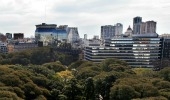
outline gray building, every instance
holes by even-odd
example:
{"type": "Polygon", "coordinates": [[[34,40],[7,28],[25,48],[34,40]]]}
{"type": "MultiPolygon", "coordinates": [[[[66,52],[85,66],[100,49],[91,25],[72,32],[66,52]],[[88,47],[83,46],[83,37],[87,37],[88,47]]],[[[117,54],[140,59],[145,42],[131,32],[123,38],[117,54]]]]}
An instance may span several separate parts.
{"type": "Polygon", "coordinates": [[[107,39],[112,38],[115,36],[115,26],[111,25],[104,25],[106,26],[101,26],[101,39],[103,40],[107,39]]]}
{"type": "Polygon", "coordinates": [[[158,24],[154,21],[150,21],[142,22],[142,17],[135,17],[133,20],[133,34],[145,34],[156,33],[156,24],[158,24]]]}
{"type": "Polygon", "coordinates": [[[137,17],[133,18],[133,31],[134,33],[132,34],[141,34],[141,29],[142,17],[137,17]]]}
{"type": "Polygon", "coordinates": [[[103,40],[112,38],[116,36],[120,36],[123,32],[123,25],[120,23],[118,23],[114,25],[109,25],[101,26],[101,39],[103,40]]]}
{"type": "Polygon", "coordinates": [[[145,26],[146,30],[145,28],[146,32],[147,33],[156,33],[156,24],[158,24],[154,21],[147,21],[145,25],[147,26],[145,26]]]}
{"type": "Polygon", "coordinates": [[[116,25],[115,23],[115,36],[119,37],[120,36],[123,34],[123,25],[121,23],[117,23],[116,25]]]}
{"type": "Polygon", "coordinates": [[[157,34],[145,34],[147,35],[142,34],[140,35],[135,35],[130,38],[115,38],[109,39],[105,41],[105,46],[101,47],[102,46],[96,47],[86,47],[84,55],[85,60],[93,61],[94,62],[98,63],[107,58],[117,58],[126,61],[130,66],[135,67],[144,67],[148,68],[153,67],[153,65],[152,63],[154,60],[161,59],[162,51],[162,38],[159,38],[157,34]]]}

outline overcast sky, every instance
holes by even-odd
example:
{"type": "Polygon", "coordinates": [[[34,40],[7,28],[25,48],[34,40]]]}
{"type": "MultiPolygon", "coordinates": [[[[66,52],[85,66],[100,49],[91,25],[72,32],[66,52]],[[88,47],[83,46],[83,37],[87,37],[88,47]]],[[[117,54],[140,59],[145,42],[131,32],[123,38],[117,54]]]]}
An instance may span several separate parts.
{"type": "Polygon", "coordinates": [[[86,33],[90,39],[93,35],[100,35],[100,27],[103,25],[113,25],[117,23],[123,23],[124,33],[130,24],[132,27],[133,18],[137,16],[141,16],[144,22],[146,21],[153,20],[157,22],[157,33],[160,34],[166,33],[170,33],[170,0],[1,0],[0,4],[0,32],[4,34],[8,32],[13,33],[19,32],[24,33],[26,37],[34,36],[35,29],[35,25],[40,24],[46,22],[47,24],[68,25],[71,27],[78,27],[78,30],[81,37],[86,33]],[[46,13],[44,12],[46,8],[46,13]]]}

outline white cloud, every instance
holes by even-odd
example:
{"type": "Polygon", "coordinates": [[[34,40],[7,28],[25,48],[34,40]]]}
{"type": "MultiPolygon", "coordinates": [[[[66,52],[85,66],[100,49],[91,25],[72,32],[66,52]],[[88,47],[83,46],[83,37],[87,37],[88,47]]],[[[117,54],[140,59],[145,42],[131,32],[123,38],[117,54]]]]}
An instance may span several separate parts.
{"type": "Polygon", "coordinates": [[[83,34],[95,35],[100,35],[100,26],[103,25],[121,23],[124,25],[124,32],[130,24],[132,26],[133,17],[138,16],[139,16],[143,17],[143,21],[152,20],[157,21],[157,31],[159,34],[166,33],[170,33],[169,31],[169,27],[168,26],[170,22],[169,20],[170,14],[169,9],[170,11],[170,1],[168,0],[86,0],[82,1],[78,0],[3,0],[1,1],[0,12],[0,32],[7,33],[5,32],[10,32],[12,33],[17,32],[21,32],[25,33],[25,36],[29,36],[34,35],[35,27],[36,24],[39,24],[45,21],[45,7],[46,9],[46,23],[51,23],[59,25],[64,24],[66,24],[70,26],[74,26],[79,28],[79,32],[82,38],[83,34]]]}

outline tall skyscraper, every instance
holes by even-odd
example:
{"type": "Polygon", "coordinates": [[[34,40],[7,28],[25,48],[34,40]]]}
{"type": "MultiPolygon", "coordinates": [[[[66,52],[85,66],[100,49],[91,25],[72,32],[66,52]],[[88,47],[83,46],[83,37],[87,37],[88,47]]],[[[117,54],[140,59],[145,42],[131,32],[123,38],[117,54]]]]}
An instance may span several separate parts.
{"type": "Polygon", "coordinates": [[[115,36],[120,36],[123,32],[123,25],[120,23],[118,23],[114,25],[109,25],[101,26],[101,39],[103,40],[113,38],[115,36]]]}
{"type": "Polygon", "coordinates": [[[145,22],[141,22],[140,29],[140,34],[145,34],[146,32],[146,23],[145,22]]]}
{"type": "Polygon", "coordinates": [[[120,36],[123,32],[123,25],[121,23],[117,23],[115,26],[115,36],[120,36]]]}
{"type": "Polygon", "coordinates": [[[72,43],[76,42],[80,39],[78,31],[78,28],[76,27],[69,27],[69,31],[67,41],[68,43],[72,43]]]}
{"type": "Polygon", "coordinates": [[[134,33],[132,34],[141,34],[141,29],[142,17],[137,17],[133,18],[133,31],[134,33]]]}
{"type": "Polygon", "coordinates": [[[146,33],[156,33],[156,24],[158,24],[154,21],[147,21],[146,24],[145,29],[146,27],[145,31],[146,29],[146,33]]]}
{"type": "Polygon", "coordinates": [[[115,36],[115,26],[111,25],[104,25],[106,26],[101,26],[101,39],[103,40],[111,38],[115,36]]]}
{"type": "Polygon", "coordinates": [[[142,22],[142,17],[135,17],[133,20],[133,34],[145,34],[152,33],[156,33],[156,22],[154,21],[150,21],[142,22]]]}

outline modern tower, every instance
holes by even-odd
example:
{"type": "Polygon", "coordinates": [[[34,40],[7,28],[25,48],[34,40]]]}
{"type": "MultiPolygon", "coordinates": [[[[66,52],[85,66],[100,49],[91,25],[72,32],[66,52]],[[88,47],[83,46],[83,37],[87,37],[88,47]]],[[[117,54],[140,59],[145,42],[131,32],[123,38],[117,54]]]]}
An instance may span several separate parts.
{"type": "Polygon", "coordinates": [[[158,24],[154,21],[147,21],[146,24],[145,29],[146,27],[145,31],[146,29],[146,33],[156,33],[156,24],[158,24]]]}
{"type": "Polygon", "coordinates": [[[137,17],[133,18],[133,34],[141,34],[141,30],[140,32],[141,29],[142,17],[137,17]]]}
{"type": "Polygon", "coordinates": [[[57,42],[60,41],[62,42],[63,41],[67,40],[67,34],[68,36],[67,31],[66,29],[62,27],[63,28],[59,27],[58,29],[56,24],[51,24],[41,23],[43,24],[36,25],[35,36],[36,41],[39,42],[37,41],[43,42],[43,45],[46,46],[57,41],[57,42]]]}
{"type": "Polygon", "coordinates": [[[101,26],[101,39],[103,40],[107,39],[112,38],[115,36],[115,26],[111,25],[104,25],[106,26],[101,26]]]}
{"type": "Polygon", "coordinates": [[[115,26],[115,36],[120,36],[123,32],[123,25],[121,23],[117,23],[115,26]]]}
{"type": "Polygon", "coordinates": [[[79,38],[78,28],[76,27],[70,27],[69,30],[70,30],[68,34],[68,37],[67,42],[70,43],[74,43],[78,41],[79,41],[80,37],[79,38]]]}

